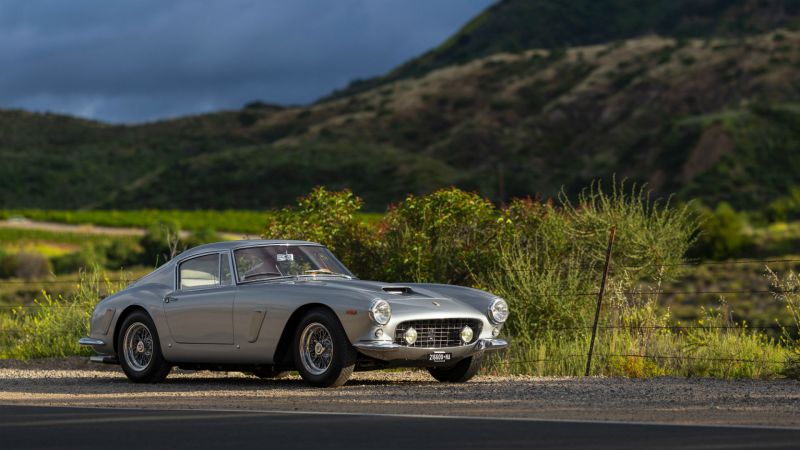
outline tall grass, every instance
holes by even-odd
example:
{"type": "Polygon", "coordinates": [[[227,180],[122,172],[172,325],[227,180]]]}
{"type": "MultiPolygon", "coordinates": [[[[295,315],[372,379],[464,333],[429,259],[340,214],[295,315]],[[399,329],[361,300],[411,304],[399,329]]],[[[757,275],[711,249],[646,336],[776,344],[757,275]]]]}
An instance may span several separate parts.
{"type": "Polygon", "coordinates": [[[67,297],[54,297],[43,290],[41,297],[36,299],[31,307],[16,307],[10,313],[0,316],[0,327],[3,331],[0,335],[0,357],[23,359],[46,357],[60,357],[78,355],[91,355],[91,350],[78,345],[78,339],[88,335],[91,315],[95,305],[104,296],[117,291],[125,286],[125,282],[112,282],[101,273],[99,269],[95,268],[93,270],[82,272],[74,292],[67,297]]]}
{"type": "Polygon", "coordinates": [[[662,285],[680,276],[682,258],[694,238],[697,223],[688,206],[679,207],[651,202],[642,188],[615,185],[608,194],[596,183],[574,202],[562,195],[558,206],[546,205],[532,209],[527,205],[511,206],[506,215],[516,229],[501,245],[496,267],[481,280],[482,286],[508,300],[512,313],[504,332],[512,343],[510,350],[490,362],[489,370],[506,373],[575,376],[584,374],[593,319],[609,231],[613,224],[617,229],[605,299],[600,318],[600,330],[595,344],[592,373],[597,375],[638,377],[662,375],[686,375],[734,378],[764,378],[781,375],[787,352],[786,348],[764,334],[732,322],[727,309],[703,310],[700,319],[689,328],[670,328],[676,324],[669,310],[659,307],[659,293],[662,285]]]}
{"type": "Polygon", "coordinates": [[[787,377],[795,379],[800,379],[800,340],[798,337],[798,328],[800,328],[800,274],[794,271],[790,271],[782,276],[767,268],[767,276],[775,293],[776,300],[783,304],[792,322],[791,326],[794,329],[783,328],[782,333],[782,340],[785,346],[788,350],[785,361],[785,367],[784,372],[787,377]]]}

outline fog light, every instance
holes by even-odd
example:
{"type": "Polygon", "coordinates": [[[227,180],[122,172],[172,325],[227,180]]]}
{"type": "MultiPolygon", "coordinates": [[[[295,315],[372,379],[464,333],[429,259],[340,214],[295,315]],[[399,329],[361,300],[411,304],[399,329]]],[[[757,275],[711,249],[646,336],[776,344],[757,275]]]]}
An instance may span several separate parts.
{"type": "Polygon", "coordinates": [[[381,338],[384,334],[384,333],[383,329],[377,329],[374,334],[376,338],[381,338]]]}
{"type": "Polygon", "coordinates": [[[461,338],[464,343],[468,343],[472,340],[473,336],[473,331],[471,327],[467,326],[466,326],[461,330],[460,335],[461,338]]]}
{"type": "Polygon", "coordinates": [[[409,327],[404,334],[404,338],[406,342],[410,345],[412,345],[416,342],[417,338],[417,334],[416,330],[412,327],[409,327]]]}
{"type": "Polygon", "coordinates": [[[494,327],[492,330],[492,337],[497,337],[500,333],[500,328],[498,327],[494,327]]]}

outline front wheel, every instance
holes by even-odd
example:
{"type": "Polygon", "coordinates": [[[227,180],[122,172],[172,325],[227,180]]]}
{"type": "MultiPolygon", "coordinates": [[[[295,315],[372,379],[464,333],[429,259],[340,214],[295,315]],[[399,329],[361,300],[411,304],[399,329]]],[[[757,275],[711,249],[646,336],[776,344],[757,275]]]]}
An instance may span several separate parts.
{"type": "Polygon", "coordinates": [[[459,383],[468,381],[476,375],[482,366],[483,359],[482,355],[476,355],[462,360],[453,366],[445,368],[435,367],[428,368],[429,373],[437,380],[441,382],[448,382],[459,383]]]}
{"type": "Polygon", "coordinates": [[[132,381],[143,383],[155,383],[163,380],[171,370],[171,366],[163,357],[156,328],[151,318],[142,311],[137,311],[128,316],[124,321],[119,334],[117,347],[120,364],[127,377],[132,381]]]}
{"type": "Polygon", "coordinates": [[[350,377],[355,367],[356,359],[356,352],[350,344],[346,335],[336,316],[330,311],[323,309],[315,309],[305,316],[298,326],[295,337],[294,354],[295,364],[301,376],[306,382],[319,387],[337,387],[343,385],[350,377]]]}

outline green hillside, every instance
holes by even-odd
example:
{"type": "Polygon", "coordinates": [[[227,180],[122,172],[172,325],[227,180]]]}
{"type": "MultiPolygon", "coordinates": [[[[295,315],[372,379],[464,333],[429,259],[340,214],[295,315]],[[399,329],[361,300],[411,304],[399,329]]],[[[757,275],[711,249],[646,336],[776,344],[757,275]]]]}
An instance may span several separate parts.
{"type": "Polygon", "coordinates": [[[677,193],[684,198],[699,197],[712,202],[727,200],[742,209],[758,209],[800,183],[800,44],[800,32],[790,29],[797,17],[797,2],[763,1],[633,1],[558,2],[542,1],[498,3],[437,49],[408,64],[421,64],[432,55],[444,62],[368,89],[302,107],[285,108],[255,102],[242,109],[133,126],[113,126],[64,116],[0,110],[0,208],[239,208],[258,209],[287,205],[319,184],[334,189],[349,187],[365,199],[367,210],[380,211],[409,192],[424,193],[449,184],[472,190],[498,201],[526,195],[552,196],[563,187],[573,193],[596,178],[623,177],[650,184],[657,194],[677,193]],[[691,36],[694,29],[703,36],[695,38],[654,36],[650,32],[691,36]],[[537,13],[521,22],[526,8],[537,13]]]}
{"type": "Polygon", "coordinates": [[[395,80],[423,75],[436,69],[466,62],[500,52],[518,52],[533,48],[553,49],[604,43],[652,34],[668,37],[686,38],[709,37],[734,37],[763,33],[777,28],[796,27],[800,24],[800,2],[788,0],[593,0],[500,0],[468,23],[458,32],[439,46],[397,68],[386,75],[365,80],[356,80],[347,88],[333,94],[333,98],[364,91],[395,80]]]}

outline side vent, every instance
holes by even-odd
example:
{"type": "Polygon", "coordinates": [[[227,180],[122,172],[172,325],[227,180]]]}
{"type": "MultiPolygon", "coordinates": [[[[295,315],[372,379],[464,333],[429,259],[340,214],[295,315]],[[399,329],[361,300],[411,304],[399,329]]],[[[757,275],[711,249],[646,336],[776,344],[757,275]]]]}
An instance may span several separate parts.
{"type": "Polygon", "coordinates": [[[409,287],[405,286],[387,286],[382,288],[384,292],[395,295],[410,295],[415,292],[409,287]]]}

